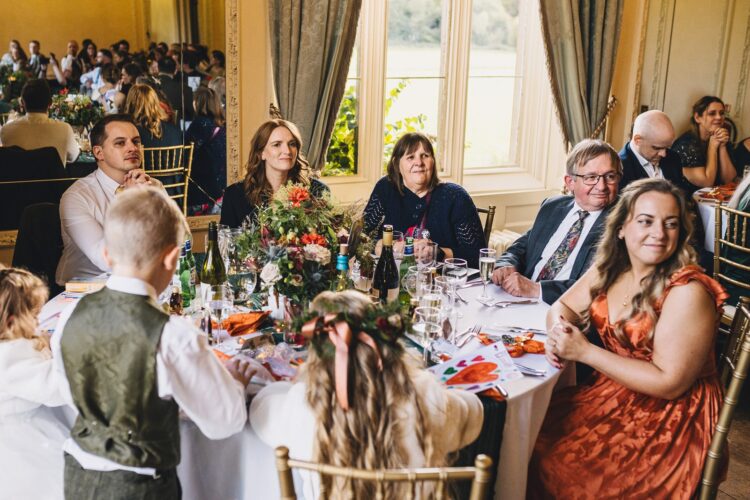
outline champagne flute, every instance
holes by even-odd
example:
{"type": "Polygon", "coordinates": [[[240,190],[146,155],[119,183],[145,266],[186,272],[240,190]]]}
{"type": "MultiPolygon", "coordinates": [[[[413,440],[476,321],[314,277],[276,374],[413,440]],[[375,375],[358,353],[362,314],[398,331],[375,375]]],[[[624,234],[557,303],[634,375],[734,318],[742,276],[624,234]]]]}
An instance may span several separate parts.
{"type": "Polygon", "coordinates": [[[480,250],[479,265],[480,277],[483,283],[483,290],[479,300],[482,303],[486,302],[489,298],[486,291],[487,285],[491,278],[496,261],[496,250],[489,248],[484,248],[480,250]]]}
{"type": "Polygon", "coordinates": [[[219,330],[223,330],[223,319],[224,315],[228,315],[233,306],[233,294],[231,288],[227,282],[219,285],[211,285],[209,292],[209,300],[208,304],[210,313],[215,317],[219,330]]]}

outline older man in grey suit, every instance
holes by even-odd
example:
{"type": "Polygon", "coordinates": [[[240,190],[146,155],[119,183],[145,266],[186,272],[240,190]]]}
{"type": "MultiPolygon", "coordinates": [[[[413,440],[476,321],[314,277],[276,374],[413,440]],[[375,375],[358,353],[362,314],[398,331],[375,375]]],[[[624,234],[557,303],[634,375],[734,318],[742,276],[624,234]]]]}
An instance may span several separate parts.
{"type": "Polygon", "coordinates": [[[566,164],[565,184],[571,195],[551,197],[543,202],[532,228],[515,242],[498,260],[491,280],[513,295],[522,297],[539,298],[549,304],[557,300],[590,266],[602,231],[607,213],[617,198],[618,184],[622,174],[622,166],[617,153],[610,145],[602,141],[587,139],[577,144],[568,156],[566,164]]]}

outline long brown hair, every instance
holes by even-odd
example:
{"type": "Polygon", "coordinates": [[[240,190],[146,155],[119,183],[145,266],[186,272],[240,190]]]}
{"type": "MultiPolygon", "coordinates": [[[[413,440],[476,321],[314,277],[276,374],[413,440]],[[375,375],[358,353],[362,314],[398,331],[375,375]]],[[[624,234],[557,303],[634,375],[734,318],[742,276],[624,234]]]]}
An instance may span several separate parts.
{"type": "Polygon", "coordinates": [[[693,128],[693,132],[698,139],[705,143],[701,138],[699,126],[695,119],[696,114],[700,116],[704,114],[711,104],[719,102],[726,111],[726,105],[719,97],[707,95],[702,97],[693,104],[692,111],[690,118],[690,122],[693,128]]]}
{"type": "Polygon", "coordinates": [[[149,130],[155,138],[161,138],[162,134],[162,121],[167,121],[167,115],[161,106],[158,96],[155,90],[148,85],[142,84],[135,84],[131,88],[127,96],[124,112],[131,115],[137,124],[149,130]]]}
{"type": "MultiPolygon", "coordinates": [[[[621,193],[620,199],[607,218],[605,230],[599,245],[593,265],[599,274],[591,289],[592,300],[609,289],[622,274],[630,270],[632,266],[625,241],[617,236],[628,219],[633,216],[635,204],[639,197],[649,192],[665,193],[674,197],[679,208],[679,234],[675,252],[656,267],[651,274],[642,279],[638,293],[631,299],[632,309],[630,319],[644,314],[656,322],[655,306],[671,275],[682,267],[696,262],[696,255],[689,243],[693,230],[692,214],[687,207],[687,203],[681,190],[669,181],[662,179],[650,178],[636,181],[628,185],[621,193]]],[[[615,335],[622,344],[633,348],[623,330],[625,319],[615,323],[615,335]]],[[[583,324],[587,327],[590,317],[588,311],[582,311],[583,324]]],[[[653,328],[649,335],[649,341],[653,336],[653,328]]]]}
{"type": "Polygon", "coordinates": [[[41,279],[24,269],[14,268],[1,268],[0,273],[0,341],[20,339],[30,339],[35,341],[35,347],[39,350],[49,346],[49,340],[37,332],[38,321],[37,317],[48,297],[48,289],[41,279]]]}
{"type": "Polygon", "coordinates": [[[271,119],[262,124],[255,133],[251,141],[251,149],[247,164],[247,172],[243,182],[244,188],[248,201],[254,205],[261,205],[269,200],[273,195],[273,190],[267,179],[265,169],[265,162],[262,158],[262,154],[274,130],[279,127],[284,127],[289,131],[297,142],[298,146],[297,159],[287,178],[294,183],[310,184],[308,175],[309,163],[301,152],[302,145],[301,136],[297,127],[291,122],[280,119],[271,119]]]}
{"type": "MultiPolygon", "coordinates": [[[[356,343],[349,355],[350,408],[345,411],[340,407],[335,393],[334,356],[324,359],[312,348],[300,376],[306,382],[306,398],[316,418],[314,460],[320,463],[369,469],[408,467],[409,457],[404,445],[405,435],[415,434],[428,464],[432,466],[442,465],[441,457],[434,457],[432,442],[418,393],[412,381],[414,367],[406,362],[403,350],[384,343],[378,343],[383,369],[379,369],[376,351],[361,343],[356,343]],[[404,407],[414,406],[417,414],[415,428],[405,428],[402,417],[404,407]]],[[[311,304],[311,309],[319,314],[345,312],[354,319],[362,318],[372,303],[361,293],[354,291],[320,293],[311,304]]],[[[329,476],[321,476],[321,498],[346,498],[345,483],[333,482],[329,476]]],[[[372,482],[353,481],[354,498],[375,498],[376,489],[372,482]]],[[[385,498],[406,498],[406,492],[401,486],[392,485],[385,489],[385,498]]]]}
{"type": "Polygon", "coordinates": [[[212,89],[205,87],[199,87],[194,94],[193,103],[196,116],[202,116],[211,118],[216,126],[221,127],[225,125],[224,111],[222,107],[220,99],[217,93],[212,89]]]}

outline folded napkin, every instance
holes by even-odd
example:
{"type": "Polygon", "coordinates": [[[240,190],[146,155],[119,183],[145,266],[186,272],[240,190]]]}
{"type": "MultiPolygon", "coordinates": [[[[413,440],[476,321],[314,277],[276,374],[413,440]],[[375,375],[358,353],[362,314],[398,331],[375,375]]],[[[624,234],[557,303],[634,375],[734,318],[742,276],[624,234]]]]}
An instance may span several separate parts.
{"type": "MultiPolygon", "coordinates": [[[[253,311],[245,313],[238,313],[231,315],[221,323],[224,329],[225,328],[230,336],[237,336],[253,332],[258,329],[263,322],[270,313],[270,311],[253,311]]],[[[218,329],[218,324],[214,322],[213,327],[218,329]]]]}

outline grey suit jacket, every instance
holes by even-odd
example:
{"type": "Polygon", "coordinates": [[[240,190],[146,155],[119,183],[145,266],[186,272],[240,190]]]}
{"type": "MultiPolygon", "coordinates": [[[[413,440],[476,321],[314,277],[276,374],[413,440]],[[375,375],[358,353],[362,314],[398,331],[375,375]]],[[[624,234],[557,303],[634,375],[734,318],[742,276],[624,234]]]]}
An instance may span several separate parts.
{"type": "MultiPolygon", "coordinates": [[[[535,268],[539,261],[546,245],[573,206],[574,200],[573,196],[558,196],[547,199],[543,202],[532,228],[514,242],[502,256],[497,260],[497,266],[514,266],[518,272],[531,279],[535,268]]],[[[604,228],[604,222],[608,213],[609,209],[605,209],[599,216],[583,242],[578,242],[581,247],[574,263],[569,280],[541,280],[542,298],[545,303],[551,304],[557,300],[576,280],[582,276],[591,264],[596,251],[596,247],[604,228]]]]}

